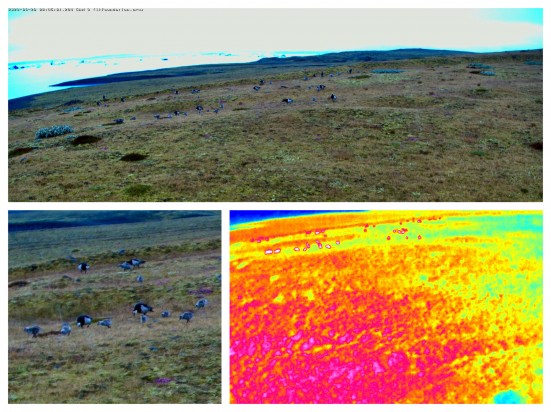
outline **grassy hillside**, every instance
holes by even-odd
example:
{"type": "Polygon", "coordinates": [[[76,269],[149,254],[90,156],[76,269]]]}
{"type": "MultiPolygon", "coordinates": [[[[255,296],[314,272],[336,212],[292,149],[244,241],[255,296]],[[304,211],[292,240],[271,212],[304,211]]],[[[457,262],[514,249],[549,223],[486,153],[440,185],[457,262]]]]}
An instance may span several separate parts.
{"type": "MultiPolygon", "coordinates": [[[[29,256],[36,254],[48,260],[29,271],[10,255],[10,284],[8,296],[8,321],[9,403],[221,403],[221,285],[217,278],[220,268],[220,214],[212,216],[172,220],[174,233],[162,228],[156,233],[151,230],[160,222],[138,223],[31,231],[35,242],[33,251],[28,252],[29,256]],[[88,261],[92,268],[86,274],[78,272],[74,263],[55,262],[59,249],[70,250],[77,240],[70,231],[78,231],[93,247],[86,251],[95,257],[88,261]],[[178,319],[180,313],[192,309],[200,296],[209,299],[207,308],[196,311],[194,319],[188,324],[178,319]],[[138,316],[132,316],[133,305],[140,301],[146,302],[155,309],[143,325],[138,316]],[[141,268],[123,272],[116,264],[137,255],[147,261],[141,268]],[[124,254],[111,258],[113,241],[117,238],[134,247],[124,254]],[[75,326],[76,317],[83,313],[92,316],[95,322],[88,328],[80,329],[75,326]],[[23,327],[35,324],[42,328],[41,334],[35,339],[23,332],[23,327]],[[71,322],[73,330],[69,336],[47,333],[60,331],[62,322],[71,322]],[[111,317],[114,326],[110,329],[97,325],[98,320],[111,317]],[[199,218],[211,221],[201,225],[182,224],[199,218]],[[162,310],[168,310],[173,314],[168,318],[161,318],[162,310]],[[58,239],[48,254],[46,244],[58,239]],[[144,277],[143,284],[136,281],[138,273],[144,277]]],[[[10,250],[26,249],[30,238],[14,238],[10,236],[10,250]]]]}
{"type": "Polygon", "coordinates": [[[542,65],[525,63],[542,62],[542,51],[468,55],[382,62],[365,62],[324,66],[300,63],[252,65],[226,71],[211,68],[212,72],[188,76],[129,81],[68,90],[36,96],[30,107],[9,111],[9,201],[541,201],[543,197],[542,65]],[[38,129],[61,124],[71,125],[75,132],[64,136],[35,140],[34,134],[38,129]],[[373,73],[373,69],[401,69],[401,73],[373,73]],[[488,69],[468,68],[474,62],[492,67],[488,69]],[[285,97],[295,100],[290,104],[281,102],[285,97]],[[336,102],[329,99],[332,92],[338,96],[336,102]],[[258,92],[252,88],[265,80],[258,92]],[[321,91],[315,90],[321,83],[327,87],[321,91]],[[197,104],[205,107],[201,113],[196,110],[197,104]],[[494,73],[490,76],[479,73],[486,71],[494,73]],[[188,112],[176,116],[173,111],[188,112]]]}

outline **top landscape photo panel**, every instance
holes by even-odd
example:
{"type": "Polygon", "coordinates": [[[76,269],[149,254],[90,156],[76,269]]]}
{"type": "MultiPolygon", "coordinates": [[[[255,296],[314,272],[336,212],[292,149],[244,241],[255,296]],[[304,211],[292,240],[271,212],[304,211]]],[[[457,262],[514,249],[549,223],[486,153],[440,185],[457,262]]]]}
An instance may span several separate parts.
{"type": "Polygon", "coordinates": [[[37,11],[9,11],[8,62],[8,155],[9,201],[16,202],[273,202],[543,202],[543,9],[71,9],[64,11],[37,11]]]}

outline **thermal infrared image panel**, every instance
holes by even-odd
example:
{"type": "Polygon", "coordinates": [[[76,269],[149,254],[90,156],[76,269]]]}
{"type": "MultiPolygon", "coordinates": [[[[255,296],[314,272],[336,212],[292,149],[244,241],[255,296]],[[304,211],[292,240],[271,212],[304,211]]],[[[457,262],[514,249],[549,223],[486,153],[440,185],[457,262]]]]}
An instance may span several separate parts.
{"type": "Polygon", "coordinates": [[[230,304],[230,399],[233,403],[543,403],[543,215],[541,211],[437,211],[329,212],[232,212],[230,216],[230,304]]]}

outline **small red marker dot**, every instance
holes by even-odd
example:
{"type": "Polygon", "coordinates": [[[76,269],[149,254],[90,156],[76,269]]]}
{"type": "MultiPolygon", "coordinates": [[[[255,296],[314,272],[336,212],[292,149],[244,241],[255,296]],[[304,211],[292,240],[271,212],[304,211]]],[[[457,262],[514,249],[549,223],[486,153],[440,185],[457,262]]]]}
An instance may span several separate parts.
{"type": "Polygon", "coordinates": [[[420,236],[419,234],[418,239],[421,240],[421,235],[420,236]]]}
{"type": "Polygon", "coordinates": [[[387,240],[390,240],[392,238],[389,236],[387,236],[387,240]]]}

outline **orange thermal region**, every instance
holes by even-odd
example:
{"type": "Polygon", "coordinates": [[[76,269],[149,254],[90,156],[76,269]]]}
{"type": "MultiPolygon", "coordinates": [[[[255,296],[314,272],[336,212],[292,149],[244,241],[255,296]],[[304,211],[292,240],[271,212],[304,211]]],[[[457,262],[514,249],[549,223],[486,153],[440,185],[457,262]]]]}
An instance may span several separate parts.
{"type": "Polygon", "coordinates": [[[230,268],[231,310],[230,386],[232,403],[543,403],[543,264],[542,211],[518,211],[372,211],[368,212],[335,212],[233,223],[236,215],[232,212],[230,268]]]}

